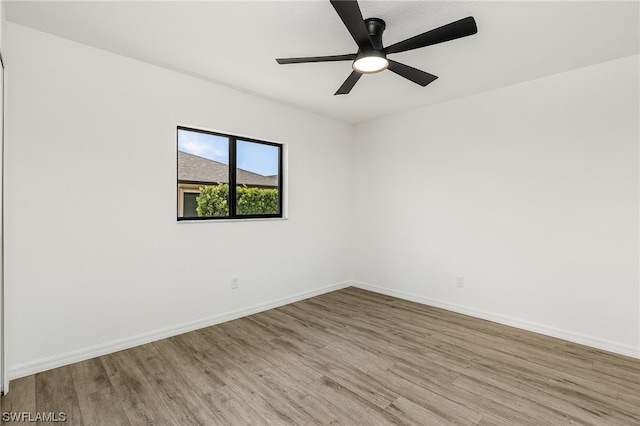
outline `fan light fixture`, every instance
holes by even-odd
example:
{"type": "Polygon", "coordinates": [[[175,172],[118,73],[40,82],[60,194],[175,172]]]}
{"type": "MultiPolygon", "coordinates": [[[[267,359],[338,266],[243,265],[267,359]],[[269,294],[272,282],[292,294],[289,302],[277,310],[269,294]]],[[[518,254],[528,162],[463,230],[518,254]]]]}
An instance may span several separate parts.
{"type": "Polygon", "coordinates": [[[384,70],[388,67],[389,63],[385,56],[382,52],[376,50],[364,53],[358,53],[352,65],[354,71],[365,74],[371,74],[380,72],[384,70]]]}

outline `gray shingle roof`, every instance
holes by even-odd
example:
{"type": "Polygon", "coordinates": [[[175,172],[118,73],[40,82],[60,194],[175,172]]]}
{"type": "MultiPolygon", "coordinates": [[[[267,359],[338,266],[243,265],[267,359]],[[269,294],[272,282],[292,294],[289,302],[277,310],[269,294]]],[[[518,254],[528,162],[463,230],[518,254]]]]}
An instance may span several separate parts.
{"type": "MultiPolygon", "coordinates": [[[[217,183],[228,183],[228,166],[225,164],[184,152],[178,151],[178,182],[217,183]]],[[[265,176],[242,169],[238,169],[237,178],[239,184],[244,184],[248,186],[278,187],[278,176],[265,176]]]]}

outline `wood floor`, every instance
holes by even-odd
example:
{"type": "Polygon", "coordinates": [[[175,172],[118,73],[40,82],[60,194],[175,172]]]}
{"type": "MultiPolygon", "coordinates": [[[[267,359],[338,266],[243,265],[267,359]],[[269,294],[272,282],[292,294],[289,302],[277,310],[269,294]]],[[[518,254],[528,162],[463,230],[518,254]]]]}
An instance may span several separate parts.
{"type": "Polygon", "coordinates": [[[2,412],[65,412],[67,425],[289,425],[383,425],[388,424],[455,425],[640,425],[640,360],[621,356],[473,318],[353,288],[349,288],[223,324],[12,381],[9,393],[2,398],[2,412]]]}

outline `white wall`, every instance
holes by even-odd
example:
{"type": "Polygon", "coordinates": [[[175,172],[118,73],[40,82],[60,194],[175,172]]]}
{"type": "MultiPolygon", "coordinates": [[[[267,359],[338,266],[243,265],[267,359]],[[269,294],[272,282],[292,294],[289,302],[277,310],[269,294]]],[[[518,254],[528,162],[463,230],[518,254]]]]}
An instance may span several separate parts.
{"type": "MultiPolygon", "coordinates": [[[[0,392],[7,392],[9,382],[5,367],[5,358],[4,354],[5,350],[4,339],[4,288],[3,279],[4,273],[3,256],[3,232],[2,225],[0,225],[0,392]]],[[[0,66],[0,162],[0,221],[2,220],[4,208],[3,205],[4,198],[2,189],[3,187],[4,176],[3,165],[4,161],[3,157],[4,147],[4,68],[0,66]]],[[[4,2],[0,0],[0,55],[4,55],[4,32],[6,20],[4,10],[4,2]]]]}
{"type": "Polygon", "coordinates": [[[4,1],[0,1],[0,51],[4,46],[4,37],[6,22],[5,10],[4,5],[4,1]]]}
{"type": "Polygon", "coordinates": [[[635,356],[640,356],[640,302],[638,272],[639,168],[639,116],[638,59],[637,55],[358,125],[356,132],[355,224],[354,253],[358,253],[354,272],[356,281],[368,288],[635,356]],[[464,276],[465,288],[456,288],[455,276],[464,276]]]}
{"type": "Polygon", "coordinates": [[[344,183],[351,181],[353,127],[256,97],[9,23],[6,29],[9,66],[6,205],[6,285],[8,324],[8,368],[14,377],[210,323],[346,284],[351,274],[345,235],[350,231],[351,191],[344,183]],[[176,222],[176,126],[181,124],[287,143],[289,219],[277,221],[192,223],[176,222]],[[240,277],[240,289],[230,290],[230,277],[240,277]]]}

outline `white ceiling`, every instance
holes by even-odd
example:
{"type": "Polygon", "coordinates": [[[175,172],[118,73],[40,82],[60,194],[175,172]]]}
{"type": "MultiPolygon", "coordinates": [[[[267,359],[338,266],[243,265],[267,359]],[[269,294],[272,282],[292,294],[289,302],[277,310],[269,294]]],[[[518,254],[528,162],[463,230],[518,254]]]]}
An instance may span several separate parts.
{"type": "Polygon", "coordinates": [[[390,72],[363,76],[349,95],[332,95],[351,72],[351,62],[278,65],[274,58],[355,53],[357,47],[329,2],[325,1],[179,1],[168,2],[136,1],[121,2],[107,1],[5,1],[6,20],[102,49],[209,80],[350,123],[357,123],[432,104],[638,53],[639,49],[639,3],[635,1],[622,2],[458,1],[361,1],[360,5],[364,18],[375,17],[384,19],[388,25],[382,41],[387,45],[468,16],[474,16],[478,27],[477,35],[390,56],[395,60],[439,76],[435,82],[423,88],[390,72]]]}

